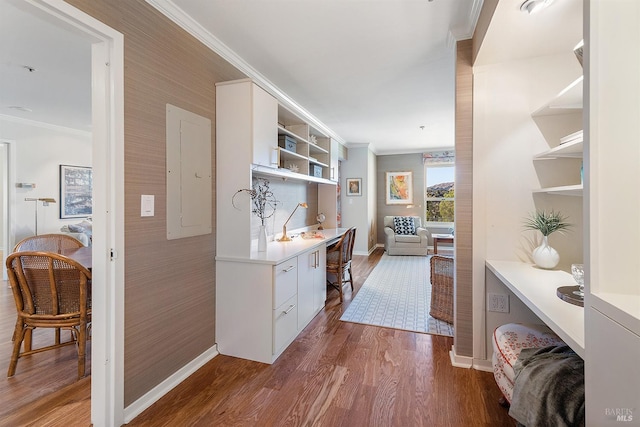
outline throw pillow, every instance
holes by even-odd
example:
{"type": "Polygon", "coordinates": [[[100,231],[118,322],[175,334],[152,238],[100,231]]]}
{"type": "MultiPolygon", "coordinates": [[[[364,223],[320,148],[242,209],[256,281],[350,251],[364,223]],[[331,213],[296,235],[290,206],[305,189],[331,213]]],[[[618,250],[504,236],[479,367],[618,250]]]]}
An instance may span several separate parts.
{"type": "Polygon", "coordinates": [[[410,217],[394,217],[394,230],[396,234],[407,235],[416,235],[416,231],[415,227],[414,218],[410,217]]]}

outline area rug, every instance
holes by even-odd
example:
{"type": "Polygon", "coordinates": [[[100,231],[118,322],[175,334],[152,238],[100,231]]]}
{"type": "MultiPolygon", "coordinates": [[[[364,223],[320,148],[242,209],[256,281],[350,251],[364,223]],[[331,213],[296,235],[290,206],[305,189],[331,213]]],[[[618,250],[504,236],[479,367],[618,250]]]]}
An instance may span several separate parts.
{"type": "Polygon", "coordinates": [[[345,321],[439,335],[453,336],[453,325],[429,316],[431,290],[429,268],[429,257],[415,256],[389,256],[385,253],[339,320],[345,321]]]}

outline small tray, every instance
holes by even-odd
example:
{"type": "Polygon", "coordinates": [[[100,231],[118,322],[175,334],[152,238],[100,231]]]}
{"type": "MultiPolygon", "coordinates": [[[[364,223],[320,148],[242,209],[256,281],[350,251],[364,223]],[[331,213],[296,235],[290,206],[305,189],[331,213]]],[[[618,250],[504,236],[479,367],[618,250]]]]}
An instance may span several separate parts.
{"type": "Polygon", "coordinates": [[[557,296],[564,301],[575,305],[583,307],[584,305],[584,298],[574,294],[573,292],[579,289],[578,284],[573,286],[563,286],[557,288],[557,296]]]}

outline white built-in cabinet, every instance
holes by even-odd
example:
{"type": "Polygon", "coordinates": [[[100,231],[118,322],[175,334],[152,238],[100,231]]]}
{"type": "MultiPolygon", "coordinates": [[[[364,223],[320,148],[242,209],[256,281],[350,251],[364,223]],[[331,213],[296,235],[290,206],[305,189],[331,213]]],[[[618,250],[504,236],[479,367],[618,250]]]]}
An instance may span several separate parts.
{"type": "Polygon", "coordinates": [[[640,425],[640,270],[640,118],[640,35],[640,3],[636,0],[590,0],[585,24],[586,34],[585,44],[589,50],[585,79],[588,97],[585,106],[588,118],[585,149],[586,246],[585,252],[586,276],[585,320],[586,358],[585,364],[587,426],[640,425]]]}
{"type": "Polygon", "coordinates": [[[281,104],[272,96],[250,79],[216,83],[216,161],[217,239],[217,255],[249,257],[252,249],[251,232],[251,200],[247,197],[238,197],[235,201],[237,209],[232,206],[231,201],[237,190],[252,187],[252,178],[259,177],[270,179],[301,180],[318,184],[318,211],[326,215],[325,228],[337,228],[337,142],[322,133],[281,104]],[[297,140],[295,153],[278,146],[278,136],[285,133],[297,140]],[[322,177],[309,176],[309,171],[315,166],[322,167],[322,177]],[[284,166],[297,164],[298,172],[293,172],[284,166]]]}
{"type": "Polygon", "coordinates": [[[218,346],[218,351],[223,354],[272,364],[276,359],[324,306],[326,298],[326,252],[324,244],[319,244],[298,255],[280,262],[275,265],[265,262],[254,262],[220,259],[216,261],[216,340],[218,346]]]}
{"type": "Polygon", "coordinates": [[[326,242],[340,237],[337,228],[337,143],[293,112],[282,105],[271,95],[250,79],[216,83],[216,335],[219,353],[271,364],[324,306],[326,298],[326,242]],[[325,214],[326,220],[323,224],[328,239],[298,239],[285,243],[270,241],[266,252],[257,252],[257,242],[251,240],[251,201],[249,197],[233,197],[237,190],[251,188],[253,177],[307,181],[318,186],[318,211],[325,214]],[[278,146],[278,135],[285,135],[296,140],[295,151],[278,146]],[[320,177],[312,176],[314,168],[319,168],[320,177]]]}

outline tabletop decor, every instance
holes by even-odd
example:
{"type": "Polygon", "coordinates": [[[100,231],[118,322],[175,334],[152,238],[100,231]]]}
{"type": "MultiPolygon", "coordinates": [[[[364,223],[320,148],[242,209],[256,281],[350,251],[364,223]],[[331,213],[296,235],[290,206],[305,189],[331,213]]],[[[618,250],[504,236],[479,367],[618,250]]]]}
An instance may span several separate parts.
{"type": "Polygon", "coordinates": [[[540,231],[543,236],[542,244],[533,250],[532,254],[534,262],[538,267],[546,269],[551,269],[557,266],[559,262],[559,255],[557,251],[549,245],[548,240],[549,235],[556,231],[563,233],[569,229],[572,225],[567,221],[567,217],[559,212],[552,210],[549,213],[543,210],[532,213],[529,217],[525,219],[524,226],[525,229],[540,231]]]}
{"type": "Polygon", "coordinates": [[[267,238],[266,233],[265,220],[271,217],[275,214],[276,208],[280,202],[276,199],[274,194],[270,189],[268,180],[261,178],[254,178],[252,188],[250,189],[241,189],[236,192],[232,198],[232,204],[234,208],[238,209],[235,205],[235,197],[240,193],[247,193],[250,197],[252,201],[252,213],[256,215],[261,221],[258,238],[258,251],[262,252],[266,251],[267,238]]]}

